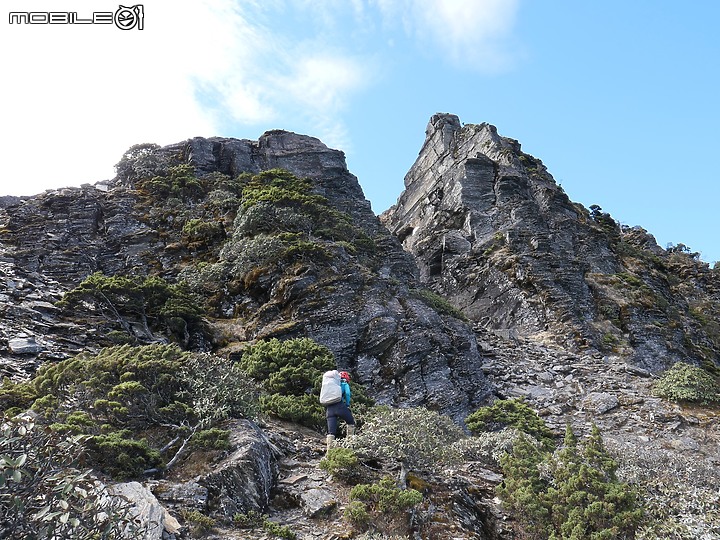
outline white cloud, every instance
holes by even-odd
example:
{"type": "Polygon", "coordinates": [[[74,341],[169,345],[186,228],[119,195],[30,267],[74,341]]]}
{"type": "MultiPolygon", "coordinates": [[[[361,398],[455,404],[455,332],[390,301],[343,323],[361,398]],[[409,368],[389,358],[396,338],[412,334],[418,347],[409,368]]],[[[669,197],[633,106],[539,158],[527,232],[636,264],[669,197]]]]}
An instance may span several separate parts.
{"type": "Polygon", "coordinates": [[[122,31],[111,25],[8,25],[8,11],[75,11],[82,17],[97,11],[115,11],[117,0],[6,0],[0,13],[0,65],[5,83],[0,87],[0,143],[5,159],[0,194],[30,194],[50,188],[96,181],[113,176],[113,166],[128,147],[141,142],[170,143],[194,136],[231,135],[243,130],[257,137],[263,129],[286,128],[317,136],[330,146],[346,149],[352,145],[343,117],[357,92],[377,83],[384,70],[378,43],[396,42],[395,30],[400,25],[425,48],[433,48],[460,65],[498,70],[509,61],[504,46],[513,24],[518,0],[306,0],[143,0],[145,30],[122,31]],[[387,32],[381,40],[378,31],[381,22],[387,32]]]}
{"type": "MultiPolygon", "coordinates": [[[[347,132],[339,117],[350,95],[369,80],[360,62],[344,53],[341,47],[329,47],[316,35],[303,35],[301,27],[286,36],[277,28],[288,2],[215,0],[166,2],[145,0],[145,30],[122,31],[111,25],[7,25],[9,11],[59,11],[59,2],[51,0],[12,0],[3,4],[0,38],[3,53],[0,64],[6,82],[0,89],[0,142],[5,158],[0,194],[32,194],[45,189],[101,180],[114,174],[112,167],[128,147],[144,141],[166,144],[197,135],[212,136],[234,127],[278,122],[284,128],[288,119],[309,127],[307,132],[337,142],[347,142],[347,132]]],[[[61,11],[76,11],[81,17],[96,11],[115,11],[118,0],[65,0],[61,11]]],[[[304,5],[301,0],[295,8],[318,10],[315,3],[304,5]]],[[[333,25],[331,13],[321,24],[333,25]]]]}
{"type": "Polygon", "coordinates": [[[444,54],[457,66],[491,72],[507,69],[513,64],[514,53],[509,42],[518,7],[519,0],[370,0],[382,13],[386,26],[391,26],[400,19],[406,32],[413,37],[424,47],[439,51],[444,54]]]}

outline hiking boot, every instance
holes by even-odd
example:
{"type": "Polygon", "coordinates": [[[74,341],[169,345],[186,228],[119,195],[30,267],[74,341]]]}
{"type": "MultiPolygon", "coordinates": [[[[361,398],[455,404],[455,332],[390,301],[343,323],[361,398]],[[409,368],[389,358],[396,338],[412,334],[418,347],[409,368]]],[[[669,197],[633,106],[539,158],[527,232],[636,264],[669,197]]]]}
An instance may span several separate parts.
{"type": "Polygon", "coordinates": [[[336,438],[334,435],[327,435],[326,438],[326,444],[327,448],[326,453],[333,447],[334,447],[334,442],[336,438]]]}
{"type": "Polygon", "coordinates": [[[354,435],[356,426],[354,425],[347,425],[346,428],[346,433],[347,437],[350,437],[354,435]]]}

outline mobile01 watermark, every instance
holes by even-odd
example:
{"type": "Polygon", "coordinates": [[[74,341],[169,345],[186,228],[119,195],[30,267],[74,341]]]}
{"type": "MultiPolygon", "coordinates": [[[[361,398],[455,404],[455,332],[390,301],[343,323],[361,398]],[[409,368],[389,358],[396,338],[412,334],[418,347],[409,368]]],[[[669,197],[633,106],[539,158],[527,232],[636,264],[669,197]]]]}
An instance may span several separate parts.
{"type": "Polygon", "coordinates": [[[113,24],[121,30],[144,30],[144,7],[141,3],[130,7],[121,5],[113,12],[94,12],[86,14],[78,14],[78,12],[57,11],[51,12],[9,12],[9,24],[23,24],[40,25],[53,24],[57,25],[92,24],[113,24]]]}

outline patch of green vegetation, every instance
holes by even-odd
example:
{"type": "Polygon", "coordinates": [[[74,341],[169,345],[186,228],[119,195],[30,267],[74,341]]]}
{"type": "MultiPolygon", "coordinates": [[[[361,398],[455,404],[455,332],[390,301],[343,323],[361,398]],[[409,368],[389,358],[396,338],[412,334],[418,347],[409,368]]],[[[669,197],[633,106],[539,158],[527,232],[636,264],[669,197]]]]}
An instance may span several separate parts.
{"type": "Polygon", "coordinates": [[[336,479],[351,482],[359,478],[361,471],[361,466],[357,455],[353,449],[341,447],[335,447],[329,449],[325,457],[320,462],[318,467],[327,472],[336,479]]]}
{"type": "Polygon", "coordinates": [[[139,476],[147,469],[160,468],[177,456],[185,441],[195,440],[200,446],[211,445],[216,448],[224,444],[227,433],[215,427],[227,418],[253,416],[258,407],[255,383],[230,361],[208,354],[182,352],[176,345],[155,345],[136,347],[126,345],[105,349],[96,355],[84,354],[58,363],[41,366],[33,380],[21,383],[5,383],[0,390],[0,402],[8,409],[31,408],[42,415],[42,421],[58,432],[77,434],[85,437],[90,463],[117,478],[127,479],[139,476]],[[154,433],[152,443],[141,435],[150,431],[154,433]],[[165,445],[174,439],[176,444],[165,445]]]}
{"type": "MultiPolygon", "coordinates": [[[[286,170],[273,169],[254,175],[240,175],[237,187],[241,186],[240,201],[231,236],[224,241],[217,261],[199,268],[186,267],[183,271],[182,276],[207,299],[208,310],[218,315],[226,310],[228,297],[244,293],[259,301],[267,301],[269,290],[255,279],[261,276],[273,276],[273,280],[279,279],[296,265],[326,265],[340,256],[344,261],[350,257],[365,262],[372,261],[377,249],[375,242],[363,229],[353,224],[351,216],[334,208],[327,197],[317,192],[317,185],[309,179],[297,177],[286,170]]],[[[227,191],[215,195],[223,200],[238,196],[227,191]]],[[[227,224],[227,215],[222,215],[218,218],[227,224]]]]}
{"type": "Polygon", "coordinates": [[[208,221],[201,219],[189,219],[184,225],[182,229],[183,240],[189,244],[209,244],[224,237],[225,233],[223,225],[216,221],[208,221]]]}
{"type": "MultiPolygon", "coordinates": [[[[336,368],[334,356],[328,348],[308,338],[298,338],[285,340],[273,339],[259,342],[247,348],[237,364],[249,376],[261,382],[264,393],[260,397],[260,403],[263,411],[316,429],[322,428],[325,424],[325,409],[318,403],[323,372],[336,368]]],[[[363,406],[371,403],[361,385],[351,382],[353,404],[363,406]]]]}
{"type": "Polygon", "coordinates": [[[633,274],[626,272],[623,272],[615,274],[618,279],[625,284],[630,287],[635,287],[639,288],[644,286],[644,282],[637,276],[633,274]]]}
{"type": "Polygon", "coordinates": [[[704,369],[681,362],[678,362],[665,372],[661,378],[654,384],[653,395],[677,402],[690,402],[704,404],[720,401],[720,385],[716,379],[704,369]]]}
{"type": "Polygon", "coordinates": [[[132,431],[127,428],[103,434],[96,435],[89,438],[86,445],[90,459],[94,466],[110,475],[117,480],[124,480],[141,477],[144,471],[159,467],[164,463],[159,451],[150,447],[146,438],[136,438],[132,431]]]}
{"type": "MultiPolygon", "coordinates": [[[[203,314],[198,297],[183,283],[171,284],[157,276],[142,277],[114,276],[107,276],[100,272],[96,272],[88,277],[74,289],[64,294],[58,306],[78,311],[86,309],[88,304],[94,306],[109,320],[119,325],[129,338],[135,339],[135,334],[132,330],[132,323],[138,322],[147,329],[148,336],[152,336],[152,328],[158,329],[178,341],[183,341],[191,329],[198,328],[203,314]]],[[[113,333],[113,341],[119,341],[119,334],[113,333]]]]}
{"type": "Polygon", "coordinates": [[[440,463],[446,464],[454,462],[455,455],[453,444],[464,438],[464,433],[450,418],[428,409],[420,407],[399,409],[387,407],[373,407],[367,414],[362,429],[346,443],[359,454],[380,460],[390,460],[401,464],[403,469],[432,467],[440,463]]]}
{"type": "Polygon", "coordinates": [[[176,198],[182,200],[196,200],[200,198],[204,195],[204,187],[200,179],[195,176],[194,167],[188,164],[173,165],[164,170],[162,175],[139,179],[136,183],[136,187],[149,198],[156,201],[161,201],[171,198],[176,198]]]}
{"type": "Polygon", "coordinates": [[[436,293],[427,289],[411,289],[410,292],[412,296],[422,301],[427,305],[439,313],[457,318],[466,321],[468,320],[464,313],[451,304],[447,299],[436,293]]]}
{"type": "Polygon", "coordinates": [[[360,229],[354,226],[349,215],[333,208],[326,197],[313,192],[313,184],[310,179],[297,177],[284,169],[272,169],[253,176],[244,187],[242,193],[242,208],[246,212],[255,207],[259,214],[254,221],[253,233],[257,234],[262,232],[270,234],[285,232],[303,233],[310,242],[314,238],[335,242],[341,241],[351,243],[358,251],[365,252],[374,248],[374,242],[360,229]]]}
{"type": "Polygon", "coordinates": [[[289,540],[295,540],[297,537],[296,533],[293,532],[289,526],[281,525],[272,521],[269,519],[265,519],[262,526],[263,530],[268,533],[278,538],[289,540]]]}
{"type": "Polygon", "coordinates": [[[345,510],[345,517],[356,526],[363,529],[372,524],[377,526],[381,519],[385,521],[404,517],[407,512],[422,502],[423,497],[421,493],[414,489],[399,489],[391,478],[386,477],[378,482],[371,484],[361,484],[354,486],[350,492],[350,503],[345,510]]]}
{"type": "Polygon", "coordinates": [[[568,424],[563,446],[553,454],[525,436],[515,443],[511,454],[506,454],[501,460],[505,480],[496,490],[506,507],[524,527],[524,533],[531,539],[553,539],[557,540],[631,538],[641,521],[643,512],[638,494],[634,488],[618,480],[616,475],[617,465],[605,449],[598,429],[595,425],[590,436],[581,446],[568,424]]]}
{"type": "Polygon", "coordinates": [[[489,407],[483,407],[472,413],[465,419],[468,429],[474,434],[479,434],[483,432],[498,431],[507,427],[512,427],[541,441],[545,447],[553,447],[555,443],[555,436],[536,412],[521,400],[517,399],[497,400],[489,407]]]}
{"type": "Polygon", "coordinates": [[[212,428],[195,432],[190,439],[190,443],[193,448],[200,449],[207,449],[226,450],[230,448],[230,444],[229,439],[230,431],[214,427],[212,428]]]}
{"type": "Polygon", "coordinates": [[[617,335],[611,332],[606,332],[602,337],[601,342],[604,349],[610,351],[614,350],[621,342],[617,335]]]}
{"type": "Polygon", "coordinates": [[[621,272],[607,277],[608,284],[625,295],[627,301],[633,304],[654,309],[666,309],[669,305],[667,299],[654,291],[637,275],[629,272],[621,272]]]}
{"type": "Polygon", "coordinates": [[[255,511],[250,511],[246,513],[238,513],[233,516],[233,524],[238,527],[244,529],[255,529],[260,528],[267,533],[279,538],[290,540],[295,540],[298,536],[287,526],[283,526],[270,520],[268,516],[255,511]]]}
{"type": "Polygon", "coordinates": [[[483,257],[489,257],[492,253],[496,251],[502,247],[506,244],[506,239],[504,233],[497,231],[494,236],[492,240],[487,247],[483,250],[483,257]]]}
{"type": "Polygon", "coordinates": [[[266,394],[261,397],[261,403],[264,410],[285,419],[292,420],[311,427],[319,427],[325,424],[324,408],[319,404],[320,383],[324,372],[335,368],[334,356],[330,350],[308,338],[291,339],[283,341],[274,338],[256,344],[245,350],[238,364],[249,376],[261,382],[266,394]]]}
{"type": "Polygon", "coordinates": [[[619,239],[620,229],[621,231],[619,224],[613,219],[609,213],[605,213],[599,205],[594,204],[590,206],[590,216],[592,219],[600,228],[602,230],[609,235],[611,239],[619,239]]]}
{"type": "Polygon", "coordinates": [[[148,178],[159,174],[166,166],[165,160],[161,156],[158,151],[161,147],[154,143],[141,143],[133,146],[126,151],[120,160],[115,166],[118,177],[122,178],[130,182],[134,182],[142,178],[148,178]]]}
{"type": "Polygon", "coordinates": [[[180,513],[182,518],[190,527],[193,536],[203,536],[210,532],[215,528],[217,524],[215,520],[197,510],[182,509],[180,513]]]}

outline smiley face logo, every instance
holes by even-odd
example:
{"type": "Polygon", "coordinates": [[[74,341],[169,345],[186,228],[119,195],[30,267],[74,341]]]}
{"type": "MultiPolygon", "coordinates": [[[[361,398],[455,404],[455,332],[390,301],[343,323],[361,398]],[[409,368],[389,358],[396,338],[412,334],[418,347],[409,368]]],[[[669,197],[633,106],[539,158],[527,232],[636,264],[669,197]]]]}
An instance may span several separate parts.
{"type": "Polygon", "coordinates": [[[130,30],[136,27],[141,31],[143,28],[144,9],[142,5],[137,5],[129,7],[120,5],[114,16],[115,25],[122,30],[130,30]]]}

